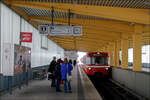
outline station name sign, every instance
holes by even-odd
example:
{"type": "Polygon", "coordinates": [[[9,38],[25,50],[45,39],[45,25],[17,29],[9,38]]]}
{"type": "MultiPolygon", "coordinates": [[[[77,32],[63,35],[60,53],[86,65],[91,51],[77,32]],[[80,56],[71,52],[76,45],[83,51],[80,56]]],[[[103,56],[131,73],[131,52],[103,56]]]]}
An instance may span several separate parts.
{"type": "Polygon", "coordinates": [[[40,34],[54,36],[81,36],[82,34],[82,27],[80,26],[71,26],[57,25],[53,26],[43,25],[39,25],[39,30],[40,34]]]}

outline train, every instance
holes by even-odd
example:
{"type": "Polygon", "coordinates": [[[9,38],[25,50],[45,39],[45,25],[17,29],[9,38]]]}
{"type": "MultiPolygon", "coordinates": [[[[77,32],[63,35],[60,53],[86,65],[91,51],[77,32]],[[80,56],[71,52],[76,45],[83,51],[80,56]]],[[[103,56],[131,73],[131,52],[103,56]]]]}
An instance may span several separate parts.
{"type": "Polygon", "coordinates": [[[109,64],[109,54],[104,52],[87,52],[89,53],[85,53],[87,54],[81,58],[82,66],[83,69],[88,76],[90,76],[101,77],[99,76],[108,77],[110,74],[111,70],[111,66],[109,64]]]}

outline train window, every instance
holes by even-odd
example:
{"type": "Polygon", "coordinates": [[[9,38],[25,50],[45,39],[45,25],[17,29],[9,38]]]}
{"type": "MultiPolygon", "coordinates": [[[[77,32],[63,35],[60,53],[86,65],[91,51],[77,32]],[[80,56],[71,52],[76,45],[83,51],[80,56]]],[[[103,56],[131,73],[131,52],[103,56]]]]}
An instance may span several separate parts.
{"type": "Polygon", "coordinates": [[[91,64],[90,59],[90,57],[87,57],[86,60],[86,64],[91,64]]]}
{"type": "Polygon", "coordinates": [[[104,58],[104,65],[108,65],[108,58],[104,58]]]}
{"type": "Polygon", "coordinates": [[[108,65],[108,58],[100,57],[92,57],[91,60],[91,64],[96,65],[108,65]]]}
{"type": "Polygon", "coordinates": [[[95,63],[94,59],[96,58],[92,57],[91,58],[91,64],[94,65],[95,65],[95,63]]]}

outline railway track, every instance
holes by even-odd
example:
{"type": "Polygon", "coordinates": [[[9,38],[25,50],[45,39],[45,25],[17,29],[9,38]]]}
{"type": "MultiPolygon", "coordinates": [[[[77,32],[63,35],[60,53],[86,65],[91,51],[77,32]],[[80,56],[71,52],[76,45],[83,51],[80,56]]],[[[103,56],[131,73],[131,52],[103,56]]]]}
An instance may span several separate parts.
{"type": "Polygon", "coordinates": [[[147,99],[140,98],[137,96],[126,90],[113,82],[111,80],[103,78],[99,78],[99,80],[96,79],[98,78],[93,77],[89,77],[96,88],[97,90],[103,98],[103,100],[145,100],[147,99]]]}

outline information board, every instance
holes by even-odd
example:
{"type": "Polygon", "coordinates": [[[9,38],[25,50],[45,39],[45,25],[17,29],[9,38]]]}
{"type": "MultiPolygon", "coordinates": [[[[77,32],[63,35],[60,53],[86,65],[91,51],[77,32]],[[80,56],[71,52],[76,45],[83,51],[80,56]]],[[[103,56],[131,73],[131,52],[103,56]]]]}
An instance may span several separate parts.
{"type": "Polygon", "coordinates": [[[82,27],[80,26],[72,26],[58,25],[49,26],[47,25],[41,25],[40,24],[39,29],[40,34],[44,35],[57,36],[81,36],[82,34],[82,27]]]}
{"type": "Polygon", "coordinates": [[[50,26],[50,31],[49,35],[54,36],[72,36],[73,34],[73,27],[71,26],[50,26]]]}

